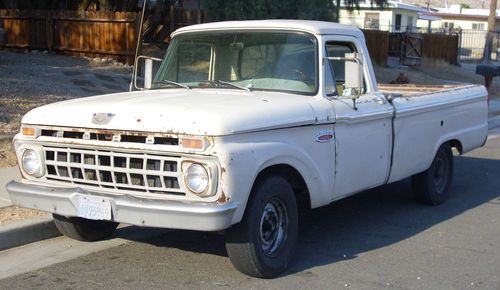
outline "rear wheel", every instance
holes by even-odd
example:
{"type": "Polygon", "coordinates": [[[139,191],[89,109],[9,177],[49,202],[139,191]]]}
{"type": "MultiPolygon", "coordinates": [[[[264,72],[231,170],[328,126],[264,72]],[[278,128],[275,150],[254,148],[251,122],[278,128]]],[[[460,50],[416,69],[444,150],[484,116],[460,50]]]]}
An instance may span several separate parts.
{"type": "Polygon", "coordinates": [[[446,143],[439,148],[433,161],[429,169],[412,177],[412,183],[413,189],[416,194],[418,199],[428,204],[434,205],[438,205],[446,201],[449,197],[449,189],[452,181],[453,173],[453,156],[450,145],[446,143]]]}
{"type": "Polygon", "coordinates": [[[251,276],[261,278],[271,278],[277,276],[287,268],[293,256],[297,239],[298,223],[297,205],[294,193],[288,182],[282,176],[270,176],[263,180],[253,189],[245,211],[245,215],[240,223],[235,225],[226,231],[226,247],[230,260],[237,270],[251,276]]]}
{"type": "Polygon", "coordinates": [[[55,214],[53,214],[54,223],[60,232],[64,235],[73,239],[83,241],[96,241],[105,239],[111,237],[115,231],[119,223],[109,221],[99,220],[91,220],[78,217],[67,217],[55,214]]]}

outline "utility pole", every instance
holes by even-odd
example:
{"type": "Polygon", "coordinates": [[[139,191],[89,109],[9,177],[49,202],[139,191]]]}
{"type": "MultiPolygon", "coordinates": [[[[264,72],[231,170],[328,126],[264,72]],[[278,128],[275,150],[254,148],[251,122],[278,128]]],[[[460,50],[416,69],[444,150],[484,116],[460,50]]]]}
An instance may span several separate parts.
{"type": "MultiPolygon", "coordinates": [[[[428,21],[428,33],[431,33],[432,32],[431,23],[433,21],[429,20],[428,21]]],[[[429,14],[430,10],[430,0],[428,0],[427,3],[427,11],[429,14]]]]}
{"type": "Polygon", "coordinates": [[[491,54],[494,35],[495,29],[496,16],[497,0],[491,0],[490,3],[490,11],[488,19],[488,32],[487,30],[485,45],[483,53],[483,62],[489,63],[491,60],[491,54]]]}

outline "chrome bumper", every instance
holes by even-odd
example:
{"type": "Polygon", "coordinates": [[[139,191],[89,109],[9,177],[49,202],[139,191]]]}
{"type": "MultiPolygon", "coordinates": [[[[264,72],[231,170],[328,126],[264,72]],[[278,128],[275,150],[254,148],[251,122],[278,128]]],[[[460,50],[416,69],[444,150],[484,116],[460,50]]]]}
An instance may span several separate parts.
{"type": "Polygon", "coordinates": [[[186,202],[154,199],[124,195],[111,195],[85,190],[78,187],[72,188],[60,188],[34,185],[11,181],[6,188],[14,205],[50,212],[65,216],[77,216],[76,200],[79,195],[86,195],[99,196],[107,199],[111,202],[112,220],[118,222],[141,226],[206,231],[216,231],[226,229],[231,226],[234,213],[237,208],[236,204],[230,202],[222,204],[208,203],[190,203],[186,202]]]}

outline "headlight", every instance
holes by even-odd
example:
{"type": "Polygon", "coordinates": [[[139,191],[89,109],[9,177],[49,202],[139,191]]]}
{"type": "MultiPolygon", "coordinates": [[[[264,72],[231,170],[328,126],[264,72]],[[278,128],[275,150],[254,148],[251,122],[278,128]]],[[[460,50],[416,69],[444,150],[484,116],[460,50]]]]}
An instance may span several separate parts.
{"type": "Polygon", "coordinates": [[[28,174],[33,176],[38,177],[42,176],[43,172],[42,167],[40,156],[34,150],[30,149],[26,149],[23,153],[22,158],[22,164],[24,171],[28,174]]]}
{"type": "Polygon", "coordinates": [[[208,189],[209,185],[209,175],[206,168],[200,164],[194,163],[188,166],[186,170],[184,175],[185,183],[189,190],[196,194],[202,194],[208,189]]]}

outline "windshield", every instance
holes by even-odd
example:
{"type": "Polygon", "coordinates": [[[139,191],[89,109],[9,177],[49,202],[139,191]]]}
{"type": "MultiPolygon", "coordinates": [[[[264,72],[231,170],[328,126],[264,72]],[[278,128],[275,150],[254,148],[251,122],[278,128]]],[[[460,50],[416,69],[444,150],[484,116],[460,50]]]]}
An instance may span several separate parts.
{"type": "Polygon", "coordinates": [[[176,36],[172,41],[165,57],[153,82],[153,88],[181,87],[181,85],[193,88],[213,88],[211,87],[251,90],[265,90],[312,94],[317,92],[318,67],[316,54],[317,48],[315,38],[311,35],[305,33],[291,32],[265,32],[261,31],[243,32],[222,32],[205,32],[187,33],[176,36]]]}

